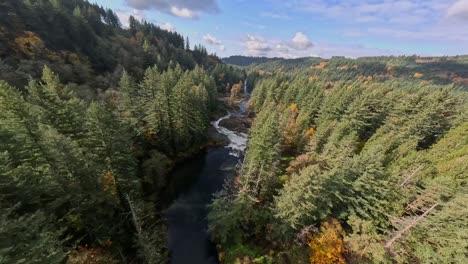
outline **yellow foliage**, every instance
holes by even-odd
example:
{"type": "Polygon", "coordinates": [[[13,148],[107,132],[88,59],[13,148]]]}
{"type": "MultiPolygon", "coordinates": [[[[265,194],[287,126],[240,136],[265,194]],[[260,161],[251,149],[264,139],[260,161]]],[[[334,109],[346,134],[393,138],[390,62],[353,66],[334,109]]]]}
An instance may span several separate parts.
{"type": "Polygon", "coordinates": [[[297,113],[298,112],[298,108],[296,103],[292,103],[290,106],[290,111],[294,113],[297,113]]]}
{"type": "Polygon", "coordinates": [[[308,244],[311,250],[310,257],[310,263],[315,264],[346,264],[345,260],[343,256],[344,250],[344,244],[342,238],[343,234],[343,230],[339,222],[335,219],[332,219],[323,223],[322,224],[320,233],[310,237],[308,244]]]}
{"type": "Polygon", "coordinates": [[[243,87],[243,84],[241,80],[238,84],[234,84],[231,89],[231,97],[232,99],[237,98],[239,94],[243,87]]]}
{"type": "Polygon", "coordinates": [[[419,73],[415,73],[414,76],[414,78],[419,78],[423,77],[423,74],[419,73]]]}
{"type": "Polygon", "coordinates": [[[310,81],[314,81],[319,79],[319,77],[320,76],[314,75],[310,77],[309,80],[310,81]]]}
{"type": "Polygon", "coordinates": [[[40,50],[44,48],[44,45],[42,40],[38,35],[33,32],[29,31],[25,31],[23,36],[15,38],[15,41],[17,49],[21,52],[29,56],[33,56],[34,55],[40,50]]]}
{"type": "Polygon", "coordinates": [[[115,178],[111,170],[105,172],[102,178],[103,187],[105,192],[109,191],[112,195],[116,195],[117,194],[116,183],[115,178]]]}
{"type": "Polygon", "coordinates": [[[146,134],[147,135],[145,135],[148,142],[153,142],[153,134],[154,134],[152,130],[151,129],[147,129],[146,134]]]}
{"type": "Polygon", "coordinates": [[[292,103],[289,108],[289,117],[286,122],[282,124],[282,144],[283,150],[287,152],[292,151],[297,147],[302,138],[300,125],[297,121],[297,118],[299,111],[297,104],[292,103]]]}
{"type": "Polygon", "coordinates": [[[311,128],[307,130],[306,135],[308,137],[312,136],[315,132],[315,129],[313,128],[311,128]]]}
{"type": "Polygon", "coordinates": [[[62,59],[61,54],[56,52],[51,51],[46,54],[48,59],[54,61],[58,61],[62,59]]]}
{"type": "Polygon", "coordinates": [[[70,62],[75,63],[81,62],[80,61],[80,59],[78,54],[71,52],[66,55],[68,55],[67,58],[70,62]]]}

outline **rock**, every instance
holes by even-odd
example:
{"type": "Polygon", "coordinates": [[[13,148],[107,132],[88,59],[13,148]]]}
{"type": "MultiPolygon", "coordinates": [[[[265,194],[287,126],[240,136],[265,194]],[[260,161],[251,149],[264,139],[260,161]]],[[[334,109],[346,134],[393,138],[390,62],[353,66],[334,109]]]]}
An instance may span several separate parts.
{"type": "Polygon", "coordinates": [[[234,117],[227,119],[223,120],[220,122],[220,126],[224,127],[232,131],[240,132],[243,133],[247,133],[250,127],[250,120],[247,118],[241,118],[234,117]]]}

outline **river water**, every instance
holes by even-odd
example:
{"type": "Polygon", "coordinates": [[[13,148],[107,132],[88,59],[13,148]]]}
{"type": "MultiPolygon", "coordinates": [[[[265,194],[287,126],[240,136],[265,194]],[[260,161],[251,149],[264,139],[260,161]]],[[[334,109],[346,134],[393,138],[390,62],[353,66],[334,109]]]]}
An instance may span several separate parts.
{"type": "Polygon", "coordinates": [[[222,189],[225,179],[235,174],[236,166],[246,147],[247,134],[232,131],[219,125],[221,121],[228,118],[239,118],[244,115],[246,101],[240,105],[241,113],[230,113],[211,123],[216,130],[217,136],[226,137],[230,143],[224,147],[211,147],[204,153],[176,169],[172,175],[174,181],[180,185],[173,188],[177,190],[177,196],[172,204],[165,213],[168,229],[168,245],[171,264],[218,264],[216,246],[210,241],[207,231],[207,205],[211,203],[214,193],[222,189]]]}

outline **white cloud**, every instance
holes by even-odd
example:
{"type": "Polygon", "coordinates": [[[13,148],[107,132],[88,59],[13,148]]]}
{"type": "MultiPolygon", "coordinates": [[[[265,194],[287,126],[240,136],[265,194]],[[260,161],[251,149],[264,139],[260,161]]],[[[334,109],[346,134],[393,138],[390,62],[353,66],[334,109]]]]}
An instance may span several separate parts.
{"type": "Polygon", "coordinates": [[[468,0],[459,0],[453,4],[447,11],[447,15],[450,17],[455,17],[464,19],[468,20],[468,0]]]}
{"type": "Polygon", "coordinates": [[[225,51],[225,46],[224,45],[220,45],[219,50],[221,51],[225,51]]]}
{"type": "Polygon", "coordinates": [[[116,13],[121,23],[124,28],[128,28],[129,26],[129,20],[130,16],[132,16],[136,19],[140,21],[145,19],[145,16],[144,11],[134,9],[126,12],[121,11],[117,11],[116,13]]]}
{"type": "Polygon", "coordinates": [[[172,32],[176,31],[176,27],[170,23],[166,22],[166,23],[159,24],[160,28],[165,30],[168,31],[172,32]]]}
{"type": "Polygon", "coordinates": [[[420,45],[422,50],[428,50],[430,45],[438,45],[443,43],[448,53],[452,54],[451,50],[463,50],[459,47],[468,46],[468,31],[466,30],[468,18],[468,0],[332,0],[297,0],[295,1],[281,4],[284,8],[288,7],[298,13],[310,13],[320,20],[335,23],[342,28],[337,32],[343,36],[355,38],[373,38],[373,42],[388,43],[398,43],[395,47],[399,46],[403,49],[411,49],[416,45],[420,45]]]}
{"type": "Polygon", "coordinates": [[[263,36],[248,35],[244,37],[243,43],[244,47],[243,55],[252,56],[281,57],[285,58],[318,57],[329,58],[333,56],[344,56],[353,58],[367,56],[392,55],[402,55],[403,52],[392,50],[380,49],[361,45],[341,43],[325,42],[321,41],[312,43],[309,39],[307,35],[302,32],[297,32],[291,40],[283,40],[263,37],[263,36]]]}
{"type": "Polygon", "coordinates": [[[244,44],[245,48],[244,53],[245,55],[254,56],[282,57],[289,58],[306,57],[314,55],[312,51],[313,45],[305,34],[301,32],[297,32],[294,37],[290,40],[283,40],[267,39],[260,36],[248,35],[245,37],[244,44]]]}
{"type": "Polygon", "coordinates": [[[196,18],[197,16],[193,11],[187,8],[181,8],[174,6],[172,6],[170,10],[170,12],[172,15],[184,18],[196,18]]]}
{"type": "Polygon", "coordinates": [[[245,48],[246,46],[245,54],[249,56],[266,56],[272,49],[265,39],[263,37],[251,35],[247,35],[244,42],[245,48]]]}
{"type": "Polygon", "coordinates": [[[201,13],[210,13],[212,14],[220,12],[217,0],[125,0],[128,5],[136,9],[143,10],[155,9],[168,14],[184,18],[188,18],[193,19],[198,18],[201,13]]]}
{"type": "Polygon", "coordinates": [[[209,43],[213,45],[222,45],[222,42],[218,39],[210,34],[205,34],[207,35],[203,36],[203,40],[204,40],[209,43]]]}
{"type": "Polygon", "coordinates": [[[296,48],[301,50],[305,50],[312,47],[313,45],[305,34],[301,32],[297,32],[295,36],[292,41],[292,46],[296,48]]]}

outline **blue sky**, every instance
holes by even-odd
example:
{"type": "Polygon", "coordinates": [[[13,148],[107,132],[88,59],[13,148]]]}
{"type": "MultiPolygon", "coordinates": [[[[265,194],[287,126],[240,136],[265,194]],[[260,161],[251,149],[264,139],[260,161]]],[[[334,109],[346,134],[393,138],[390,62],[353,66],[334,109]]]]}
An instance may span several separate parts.
{"type": "Polygon", "coordinates": [[[203,44],[210,53],[215,53],[222,57],[233,55],[274,56],[291,58],[309,56],[320,56],[326,58],[333,56],[357,57],[383,55],[447,55],[468,54],[468,0],[294,0],[290,1],[280,0],[89,0],[114,10],[125,26],[130,15],[155,23],[168,30],[174,30],[190,38],[191,44],[203,44]]]}

